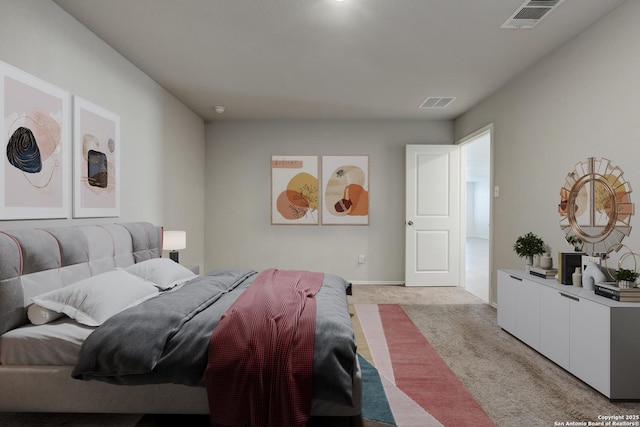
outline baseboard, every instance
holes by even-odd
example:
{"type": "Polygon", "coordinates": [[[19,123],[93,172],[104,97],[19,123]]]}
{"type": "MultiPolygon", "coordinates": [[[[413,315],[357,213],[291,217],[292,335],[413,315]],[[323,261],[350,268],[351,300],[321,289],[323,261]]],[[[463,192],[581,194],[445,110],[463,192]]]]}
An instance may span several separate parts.
{"type": "Polygon", "coordinates": [[[354,285],[388,285],[390,286],[403,285],[406,283],[403,281],[349,281],[354,285]]]}

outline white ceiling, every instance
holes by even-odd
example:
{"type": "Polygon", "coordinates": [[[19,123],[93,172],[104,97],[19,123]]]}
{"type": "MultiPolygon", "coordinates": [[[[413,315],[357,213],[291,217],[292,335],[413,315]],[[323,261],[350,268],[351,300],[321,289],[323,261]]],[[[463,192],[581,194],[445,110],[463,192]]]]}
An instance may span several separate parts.
{"type": "Polygon", "coordinates": [[[303,0],[53,0],[126,58],[206,120],[257,118],[434,119],[454,119],[491,94],[528,67],[586,29],[626,0],[566,0],[531,30],[499,29],[524,0],[303,0]],[[431,97],[457,97],[446,109],[418,109],[425,99],[431,97]],[[226,113],[217,115],[212,108],[215,104],[226,106],[226,113]]]}

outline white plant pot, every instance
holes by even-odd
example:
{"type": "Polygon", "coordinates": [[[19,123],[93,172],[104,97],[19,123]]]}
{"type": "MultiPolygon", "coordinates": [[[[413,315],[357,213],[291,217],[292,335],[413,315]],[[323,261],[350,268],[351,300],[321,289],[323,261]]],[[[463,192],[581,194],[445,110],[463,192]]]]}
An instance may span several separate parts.
{"type": "Polygon", "coordinates": [[[630,288],[634,287],[634,282],[626,280],[622,280],[618,281],[618,287],[621,288],[630,288]]]}

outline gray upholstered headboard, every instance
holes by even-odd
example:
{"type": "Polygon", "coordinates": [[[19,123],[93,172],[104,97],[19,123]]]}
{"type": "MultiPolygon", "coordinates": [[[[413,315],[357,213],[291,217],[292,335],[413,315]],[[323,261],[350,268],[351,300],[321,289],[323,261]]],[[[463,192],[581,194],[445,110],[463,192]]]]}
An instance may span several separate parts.
{"type": "Polygon", "coordinates": [[[161,256],[162,246],[162,228],[145,222],[130,223],[27,229],[0,231],[0,334],[27,323],[26,310],[32,297],[45,292],[62,287],[80,280],[119,267],[125,267],[134,263],[161,256]]]}

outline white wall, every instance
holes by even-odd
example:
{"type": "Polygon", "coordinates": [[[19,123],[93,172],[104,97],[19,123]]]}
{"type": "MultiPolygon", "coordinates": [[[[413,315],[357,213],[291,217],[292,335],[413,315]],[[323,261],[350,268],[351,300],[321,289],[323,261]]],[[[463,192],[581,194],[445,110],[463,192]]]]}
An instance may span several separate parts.
{"type": "Polygon", "coordinates": [[[402,282],[404,278],[405,182],[405,144],[451,144],[453,140],[453,123],[449,121],[322,121],[293,120],[289,121],[257,120],[215,122],[206,126],[207,145],[206,150],[206,269],[234,266],[243,266],[256,269],[271,267],[305,269],[334,273],[353,281],[376,282],[402,282]],[[339,155],[370,154],[370,226],[330,226],[270,225],[270,159],[272,154],[290,154],[339,155]],[[366,264],[357,265],[357,254],[366,254],[366,264]]]}
{"type": "MultiPolygon", "coordinates": [[[[518,236],[531,231],[541,236],[551,247],[552,253],[571,250],[560,230],[558,213],[559,193],[567,175],[577,163],[589,157],[605,157],[623,169],[627,181],[637,188],[640,184],[640,169],[637,164],[640,156],[640,57],[637,52],[640,41],[640,2],[630,0],[574,39],[547,57],[456,121],[455,126],[456,139],[467,135],[489,123],[494,122],[494,184],[500,186],[500,197],[493,200],[493,249],[492,284],[495,292],[496,268],[522,268],[523,262],[513,252],[512,246],[518,236]]],[[[640,253],[639,214],[630,221],[634,229],[625,244],[640,253]]],[[[631,193],[632,202],[640,203],[639,194],[631,193]]],[[[543,25],[531,31],[543,31],[543,25]]]]}
{"type": "Polygon", "coordinates": [[[466,236],[485,239],[489,239],[489,231],[490,217],[489,219],[490,208],[489,203],[490,199],[489,182],[485,177],[480,180],[466,183],[467,198],[466,209],[466,236]]]}
{"type": "Polygon", "coordinates": [[[36,76],[73,94],[80,96],[120,115],[123,147],[121,180],[122,184],[121,216],[117,218],[27,221],[0,221],[0,228],[11,228],[111,222],[146,221],[162,225],[169,229],[186,229],[188,233],[188,249],[182,252],[182,263],[201,265],[203,261],[204,193],[204,123],[200,118],[50,0],[1,0],[0,5],[0,60],[36,76]]]}

